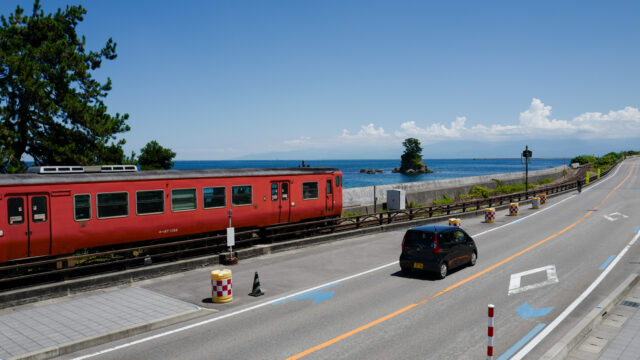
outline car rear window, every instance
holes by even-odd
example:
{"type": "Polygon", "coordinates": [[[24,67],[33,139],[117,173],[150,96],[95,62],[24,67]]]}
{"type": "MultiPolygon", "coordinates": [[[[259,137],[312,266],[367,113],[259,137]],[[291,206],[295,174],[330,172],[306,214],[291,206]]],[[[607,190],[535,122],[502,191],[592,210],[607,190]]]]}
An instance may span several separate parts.
{"type": "Polygon", "coordinates": [[[405,246],[412,247],[433,247],[434,241],[434,233],[425,231],[408,231],[405,238],[405,246]]]}

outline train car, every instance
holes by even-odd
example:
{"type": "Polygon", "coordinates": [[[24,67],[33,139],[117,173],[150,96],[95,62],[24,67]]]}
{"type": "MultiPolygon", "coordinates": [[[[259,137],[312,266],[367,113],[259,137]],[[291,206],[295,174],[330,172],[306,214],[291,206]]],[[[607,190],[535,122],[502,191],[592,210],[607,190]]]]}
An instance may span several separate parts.
{"type": "Polygon", "coordinates": [[[202,170],[137,171],[136,166],[94,166],[90,167],[32,167],[27,174],[0,175],[0,262],[42,256],[72,254],[77,250],[172,237],[221,231],[229,227],[229,213],[234,228],[264,227],[270,225],[341,216],[342,207],[342,172],[332,168],[220,169],[202,170]]]}

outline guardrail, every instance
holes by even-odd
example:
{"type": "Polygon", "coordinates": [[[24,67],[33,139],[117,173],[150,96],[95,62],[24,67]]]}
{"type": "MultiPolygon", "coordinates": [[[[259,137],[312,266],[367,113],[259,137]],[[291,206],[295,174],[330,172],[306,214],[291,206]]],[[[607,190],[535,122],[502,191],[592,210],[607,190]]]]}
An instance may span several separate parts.
{"type": "MultiPolygon", "coordinates": [[[[159,262],[173,261],[192,256],[207,254],[223,254],[227,250],[225,234],[185,239],[181,239],[155,244],[133,244],[126,248],[117,250],[31,261],[22,263],[16,262],[0,266],[0,290],[37,283],[62,280],[94,274],[107,270],[123,270],[159,262]]],[[[318,220],[301,223],[278,225],[260,229],[254,229],[236,232],[236,249],[249,247],[255,244],[275,242],[369,227],[443,215],[458,214],[529,199],[537,193],[558,194],[575,189],[577,185],[575,179],[558,185],[539,188],[533,192],[529,191],[502,195],[444,205],[414,208],[380,213],[318,220]]],[[[601,178],[607,176],[620,162],[600,174],[601,178]]],[[[600,179],[592,179],[590,183],[596,183],[600,179]]],[[[587,170],[578,173],[583,177],[587,170]]]]}

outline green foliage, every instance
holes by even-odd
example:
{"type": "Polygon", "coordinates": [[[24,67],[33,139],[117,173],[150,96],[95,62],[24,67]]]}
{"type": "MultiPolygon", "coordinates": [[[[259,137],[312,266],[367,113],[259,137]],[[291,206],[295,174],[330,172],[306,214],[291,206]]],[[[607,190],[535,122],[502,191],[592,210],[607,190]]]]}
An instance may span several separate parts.
{"type": "Polygon", "coordinates": [[[422,148],[418,139],[414,138],[408,138],[403,141],[403,145],[405,148],[405,150],[401,157],[401,169],[415,169],[419,168],[423,165],[422,158],[422,148]]]}
{"type": "Polygon", "coordinates": [[[474,197],[488,198],[490,195],[490,191],[487,189],[481,186],[480,186],[475,185],[471,187],[469,191],[469,195],[471,195],[474,197]]]}
{"type": "Polygon", "coordinates": [[[595,156],[587,155],[580,155],[571,159],[570,163],[578,163],[581,165],[589,163],[595,163],[597,159],[596,158],[595,156]]]}
{"type": "Polygon", "coordinates": [[[598,168],[604,168],[609,167],[616,163],[622,156],[621,154],[611,152],[597,159],[595,163],[595,167],[598,168]]]}
{"type": "Polygon", "coordinates": [[[19,6],[7,18],[1,17],[0,38],[0,171],[20,172],[26,167],[20,160],[25,153],[32,156],[36,165],[83,165],[113,163],[121,163],[124,157],[121,148],[125,141],[116,139],[116,135],[130,130],[126,122],[128,114],[109,115],[103,100],[111,89],[111,80],[101,83],[92,77],[92,72],[100,68],[103,60],[112,60],[116,58],[116,43],[109,39],[103,48],[96,51],[87,51],[85,38],[77,35],[76,28],[87,11],[81,6],[68,6],[63,10],[59,8],[55,14],[45,14],[40,5],[40,0],[35,0],[31,17],[19,6]]]}
{"type": "Polygon", "coordinates": [[[407,204],[407,208],[419,208],[423,207],[423,205],[419,203],[417,203],[413,201],[409,201],[407,204]]]}
{"type": "Polygon", "coordinates": [[[438,199],[433,201],[432,204],[433,205],[437,206],[440,205],[444,205],[449,204],[453,202],[453,199],[446,194],[443,194],[443,199],[438,199]]]}
{"type": "Polygon", "coordinates": [[[340,215],[343,217],[345,217],[360,216],[364,214],[360,212],[344,212],[340,215]]]}
{"type": "Polygon", "coordinates": [[[547,184],[553,182],[553,178],[549,177],[548,177],[546,178],[545,178],[536,182],[536,184],[540,185],[547,184]]]}
{"type": "Polygon", "coordinates": [[[138,162],[142,170],[149,170],[162,169],[167,170],[172,168],[174,164],[172,160],[176,155],[172,150],[161,146],[154,140],[145,145],[141,150],[141,153],[138,162]]]}

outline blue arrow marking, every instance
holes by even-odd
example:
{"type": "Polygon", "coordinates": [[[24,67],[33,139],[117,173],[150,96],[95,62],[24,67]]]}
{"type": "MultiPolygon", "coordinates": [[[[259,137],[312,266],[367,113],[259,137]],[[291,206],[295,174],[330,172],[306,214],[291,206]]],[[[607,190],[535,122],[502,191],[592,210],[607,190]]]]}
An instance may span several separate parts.
{"type": "Polygon", "coordinates": [[[615,259],[616,255],[611,255],[601,266],[599,269],[600,270],[604,270],[609,264],[610,263],[615,259]]]}
{"type": "Polygon", "coordinates": [[[544,316],[551,312],[555,307],[542,308],[538,309],[534,309],[526,302],[516,309],[519,316],[524,319],[537,317],[544,316]]]}
{"type": "Polygon", "coordinates": [[[335,286],[339,284],[339,282],[326,286],[309,292],[294,296],[272,303],[272,305],[275,305],[287,302],[293,300],[301,300],[314,299],[313,304],[319,303],[329,299],[333,297],[334,293],[333,291],[323,292],[322,291],[327,288],[335,286]]]}
{"type": "Polygon", "coordinates": [[[640,229],[640,226],[637,226],[634,231],[634,235],[636,232],[637,234],[640,229]]]}

